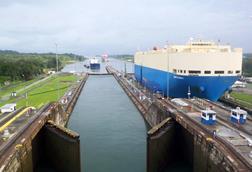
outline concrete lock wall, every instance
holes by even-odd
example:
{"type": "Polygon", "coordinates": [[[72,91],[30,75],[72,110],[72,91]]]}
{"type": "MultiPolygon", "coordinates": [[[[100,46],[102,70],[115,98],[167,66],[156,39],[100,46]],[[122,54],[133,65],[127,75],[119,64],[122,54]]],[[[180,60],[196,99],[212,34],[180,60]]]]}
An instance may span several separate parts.
{"type": "Polygon", "coordinates": [[[147,139],[147,172],[162,172],[168,167],[172,165],[177,162],[181,162],[188,165],[192,167],[193,163],[194,143],[193,136],[185,129],[179,124],[174,122],[175,123],[167,123],[162,125],[156,126],[148,132],[147,139]],[[161,129],[154,129],[159,127],[161,129]]]}
{"type": "Polygon", "coordinates": [[[22,145],[22,147],[15,149],[17,150],[14,157],[16,158],[12,159],[12,164],[8,167],[3,171],[7,171],[26,172],[31,172],[33,171],[32,156],[31,146],[29,145],[22,145]]]}
{"type": "Polygon", "coordinates": [[[175,164],[180,163],[191,169],[195,172],[217,172],[215,171],[223,172],[230,171],[228,172],[237,171],[231,163],[219,148],[214,145],[211,141],[207,141],[206,138],[194,131],[194,135],[181,125],[177,122],[161,124],[161,125],[154,126],[148,133],[147,138],[147,172],[162,172],[166,170],[171,166],[175,164]]]}
{"type": "MultiPolygon", "coordinates": [[[[211,161],[209,160],[208,151],[209,151],[207,147],[204,147],[207,145],[196,144],[198,143],[194,144],[194,172],[204,172],[213,171],[209,169],[211,169],[209,165],[211,164],[211,161]]],[[[220,169],[216,169],[215,167],[215,171],[220,171],[220,169]]]]}
{"type": "Polygon", "coordinates": [[[194,172],[214,172],[218,171],[219,172],[233,171],[235,170],[231,168],[232,166],[230,163],[229,165],[227,160],[226,162],[224,155],[210,142],[207,142],[204,138],[199,136],[200,135],[195,135],[194,138],[194,159],[193,157],[194,164],[193,166],[194,172]]]}
{"type": "Polygon", "coordinates": [[[175,148],[176,152],[175,157],[176,158],[175,161],[178,161],[188,165],[188,166],[193,167],[194,148],[194,138],[192,134],[190,133],[178,123],[175,123],[175,132],[176,130],[175,137],[175,148]]]}
{"type": "Polygon", "coordinates": [[[66,129],[56,126],[51,123],[47,123],[39,133],[33,141],[32,145],[33,149],[32,151],[33,157],[32,155],[33,163],[33,170],[36,171],[41,167],[51,169],[57,172],[81,172],[80,157],[80,147],[79,143],[80,143],[79,137],[76,133],[72,133],[70,130],[66,129]]]}
{"type": "Polygon", "coordinates": [[[169,113],[168,115],[167,112],[165,110],[158,106],[158,104],[154,102],[154,103],[151,104],[148,110],[146,117],[150,124],[151,122],[152,126],[158,125],[159,123],[168,117],[169,117],[169,113]]]}
{"type": "Polygon", "coordinates": [[[154,133],[148,133],[147,138],[147,172],[159,172],[163,170],[168,164],[172,162],[172,156],[174,153],[174,143],[175,143],[173,139],[175,135],[175,128],[173,124],[171,124],[166,126],[161,130],[157,131],[154,133]]]}

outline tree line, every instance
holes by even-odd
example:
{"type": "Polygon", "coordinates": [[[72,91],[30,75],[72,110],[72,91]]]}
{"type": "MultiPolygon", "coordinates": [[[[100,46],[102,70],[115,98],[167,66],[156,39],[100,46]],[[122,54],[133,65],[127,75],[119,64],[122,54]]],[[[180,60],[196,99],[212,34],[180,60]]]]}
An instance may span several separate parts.
{"type": "Polygon", "coordinates": [[[242,66],[243,70],[243,75],[246,76],[252,77],[252,54],[246,54],[244,59],[243,57],[243,68],[242,66]]]}
{"type": "MultiPolygon", "coordinates": [[[[34,53],[21,53],[13,51],[0,51],[0,76],[3,77],[7,77],[11,80],[28,80],[32,79],[37,76],[44,73],[44,69],[47,69],[56,70],[56,61],[55,54],[51,53],[44,54],[34,53]]],[[[59,54],[58,56],[59,62],[58,60],[59,68],[61,69],[67,61],[79,60],[79,61],[84,59],[84,57],[82,56],[71,54],[59,54]]]]}

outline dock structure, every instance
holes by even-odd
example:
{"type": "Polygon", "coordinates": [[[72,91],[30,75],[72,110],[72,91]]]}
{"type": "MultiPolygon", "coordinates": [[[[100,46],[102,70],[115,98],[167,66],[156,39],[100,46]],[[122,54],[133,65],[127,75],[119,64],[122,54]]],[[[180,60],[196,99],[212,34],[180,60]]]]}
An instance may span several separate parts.
{"type": "Polygon", "coordinates": [[[89,71],[88,75],[99,75],[97,76],[102,75],[110,75],[112,74],[106,73],[104,71],[104,73],[90,72],[89,71]]]}
{"type": "Polygon", "coordinates": [[[186,135],[191,135],[192,139],[186,139],[194,142],[192,147],[193,151],[192,161],[194,171],[252,171],[252,125],[251,117],[248,117],[246,124],[242,125],[232,123],[230,120],[230,109],[216,103],[203,99],[181,99],[187,106],[182,106],[175,103],[169,98],[165,98],[160,95],[154,94],[150,94],[146,89],[134,82],[132,78],[124,76],[124,75],[110,66],[107,66],[107,72],[112,73],[139,110],[151,128],[148,133],[147,142],[147,171],[149,172],[160,171],[169,162],[173,154],[170,145],[173,130],[171,129],[173,124],[180,125],[185,131],[186,135]],[[207,107],[210,107],[217,112],[217,121],[216,125],[205,125],[201,123],[200,115],[201,110],[203,110],[207,107]]]}

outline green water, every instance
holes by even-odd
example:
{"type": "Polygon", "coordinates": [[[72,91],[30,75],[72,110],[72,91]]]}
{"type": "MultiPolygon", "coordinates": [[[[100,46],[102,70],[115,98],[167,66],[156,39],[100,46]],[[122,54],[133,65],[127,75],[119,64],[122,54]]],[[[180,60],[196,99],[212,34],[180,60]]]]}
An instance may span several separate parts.
{"type": "Polygon", "coordinates": [[[81,94],[75,107],[69,122],[69,128],[79,133],[81,141],[81,157],[82,171],[89,172],[146,172],[146,126],[140,114],[134,105],[116,81],[113,76],[90,76],[81,94]]]}

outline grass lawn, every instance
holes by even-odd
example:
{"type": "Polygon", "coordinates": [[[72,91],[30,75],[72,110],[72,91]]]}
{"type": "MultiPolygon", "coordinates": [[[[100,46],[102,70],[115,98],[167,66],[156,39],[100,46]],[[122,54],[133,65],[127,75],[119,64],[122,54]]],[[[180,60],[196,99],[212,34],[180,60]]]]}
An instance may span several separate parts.
{"type": "Polygon", "coordinates": [[[9,86],[7,86],[0,88],[0,99],[3,95],[4,96],[8,95],[8,97],[11,93],[12,92],[20,89],[25,87],[26,86],[27,86],[39,80],[41,78],[37,78],[32,80],[26,81],[17,81],[11,82],[11,85],[9,86]]]}
{"type": "MultiPolygon", "coordinates": [[[[32,86],[36,88],[31,88],[29,92],[28,93],[28,99],[26,100],[24,96],[20,97],[20,99],[16,101],[15,99],[8,100],[7,102],[1,103],[0,102],[0,106],[4,104],[12,102],[16,102],[17,104],[17,108],[19,108],[23,106],[26,106],[26,102],[28,106],[33,106],[37,108],[38,108],[49,102],[53,101],[57,101],[58,97],[57,84],[59,88],[59,98],[62,97],[72,84],[73,85],[79,79],[77,76],[70,74],[67,75],[60,75],[54,76],[49,80],[47,80],[39,84],[39,88],[38,85],[32,86]]],[[[26,91],[22,91],[23,94],[26,91]]]]}
{"type": "Polygon", "coordinates": [[[239,101],[239,103],[240,103],[248,107],[252,108],[252,95],[247,94],[238,92],[232,92],[231,95],[232,97],[239,101]]]}
{"type": "MultiPolygon", "coordinates": [[[[58,84],[59,92],[59,98],[62,97],[72,84],[76,82],[78,78],[76,76],[72,75],[68,75],[66,76],[58,76],[54,78],[49,82],[38,88],[28,93],[28,98],[27,102],[28,106],[33,106],[37,108],[38,108],[47,103],[58,100],[58,95],[57,86],[58,84]]],[[[22,99],[16,103],[18,108],[26,105],[26,99],[22,99]]]]}

